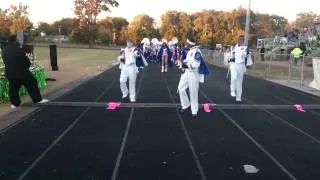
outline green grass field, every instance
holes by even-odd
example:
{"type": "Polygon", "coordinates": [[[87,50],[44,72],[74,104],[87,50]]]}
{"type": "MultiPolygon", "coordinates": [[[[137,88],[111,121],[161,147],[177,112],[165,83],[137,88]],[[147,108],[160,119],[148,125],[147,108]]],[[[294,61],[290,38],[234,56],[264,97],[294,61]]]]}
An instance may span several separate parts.
{"type": "MultiPolygon", "coordinates": [[[[119,50],[88,49],[64,48],[58,48],[58,61],[59,71],[52,71],[51,68],[50,61],[49,46],[45,47],[35,47],[34,52],[36,53],[38,64],[44,67],[46,72],[46,77],[54,79],[57,81],[47,81],[47,87],[40,92],[45,96],[63,88],[70,83],[74,81],[94,75],[102,71],[108,67],[115,62],[119,54],[119,50]]],[[[6,104],[0,104],[0,115],[6,112],[11,108],[6,104]]],[[[23,101],[30,101],[29,95],[22,97],[23,101]]]]}
{"type": "MultiPolygon", "coordinates": [[[[90,49],[86,49],[64,48],[59,48],[57,49],[58,53],[58,63],[59,67],[64,68],[81,68],[81,67],[85,68],[89,67],[109,64],[115,61],[120,51],[116,50],[110,50],[90,49]]],[[[49,47],[35,47],[34,52],[36,53],[37,59],[40,63],[42,65],[46,68],[50,68],[50,60],[49,47]]]]}
{"type": "Polygon", "coordinates": [[[56,79],[56,81],[49,81],[43,93],[47,94],[65,86],[65,85],[82,78],[96,74],[100,72],[108,67],[115,62],[119,54],[119,50],[88,49],[64,48],[58,48],[58,61],[59,71],[52,71],[51,69],[50,60],[49,47],[35,47],[34,50],[38,63],[44,67],[46,72],[46,77],[49,78],[56,79]]]}
{"type": "MultiPolygon", "coordinates": [[[[65,48],[58,48],[58,65],[61,70],[75,70],[79,71],[90,68],[99,67],[103,67],[115,62],[119,52],[118,50],[113,50],[91,49],[85,49],[65,48]]],[[[40,65],[44,66],[47,71],[51,71],[50,60],[49,47],[35,47],[34,52],[36,53],[37,59],[40,65]]],[[[0,73],[2,73],[4,69],[0,67],[0,73]]]]}

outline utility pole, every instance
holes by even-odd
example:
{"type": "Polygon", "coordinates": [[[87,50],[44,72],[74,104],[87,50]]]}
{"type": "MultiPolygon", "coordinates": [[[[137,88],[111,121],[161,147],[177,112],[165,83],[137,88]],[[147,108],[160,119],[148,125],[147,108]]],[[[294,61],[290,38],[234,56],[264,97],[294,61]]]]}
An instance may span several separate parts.
{"type": "Polygon", "coordinates": [[[245,45],[248,45],[249,36],[250,32],[250,23],[251,7],[251,0],[249,0],[249,2],[247,12],[246,20],[245,33],[245,45]]]}

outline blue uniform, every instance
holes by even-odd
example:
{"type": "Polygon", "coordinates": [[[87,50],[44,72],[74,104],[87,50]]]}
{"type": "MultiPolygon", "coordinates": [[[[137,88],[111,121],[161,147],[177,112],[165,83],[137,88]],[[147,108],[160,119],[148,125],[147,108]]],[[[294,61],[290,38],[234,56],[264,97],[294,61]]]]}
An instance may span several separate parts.
{"type": "Polygon", "coordinates": [[[181,59],[182,61],[186,59],[188,51],[187,48],[182,48],[181,53],[181,59]]]}
{"type": "MultiPolygon", "coordinates": [[[[203,56],[200,51],[197,51],[195,55],[195,59],[199,61],[200,63],[199,71],[200,77],[201,75],[205,75],[209,74],[209,71],[204,59],[203,56]]],[[[201,77],[199,78],[201,79],[201,77]]]]}
{"type": "Polygon", "coordinates": [[[171,60],[172,56],[172,54],[169,47],[167,46],[165,47],[161,47],[158,54],[158,59],[162,65],[162,57],[164,52],[166,52],[168,56],[168,63],[169,67],[172,67],[173,64],[171,60]]]}
{"type": "Polygon", "coordinates": [[[190,107],[191,105],[191,110],[193,115],[196,115],[198,112],[198,100],[199,82],[204,82],[204,75],[208,74],[210,72],[209,71],[202,55],[201,52],[198,47],[195,47],[191,48],[186,57],[183,63],[188,67],[184,69],[185,71],[181,76],[181,78],[178,87],[182,109],[186,109],[190,107]],[[189,89],[190,97],[190,101],[189,99],[186,90],[189,89]]]}
{"type": "Polygon", "coordinates": [[[139,47],[138,47],[134,50],[137,52],[138,56],[136,58],[136,65],[139,69],[140,68],[144,67],[144,63],[142,57],[142,49],[139,47]]]}

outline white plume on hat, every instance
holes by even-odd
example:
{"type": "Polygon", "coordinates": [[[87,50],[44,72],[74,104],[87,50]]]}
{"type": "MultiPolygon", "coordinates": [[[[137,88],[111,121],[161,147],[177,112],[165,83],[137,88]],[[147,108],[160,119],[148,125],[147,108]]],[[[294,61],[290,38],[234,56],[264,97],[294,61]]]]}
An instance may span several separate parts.
{"type": "Polygon", "coordinates": [[[157,38],[153,38],[151,41],[152,44],[158,44],[159,42],[159,40],[157,38]]]}
{"type": "Polygon", "coordinates": [[[145,37],[146,38],[142,38],[144,39],[140,42],[143,44],[150,44],[150,40],[149,39],[145,37]]]}
{"type": "Polygon", "coordinates": [[[165,39],[161,39],[163,40],[160,42],[164,43],[168,43],[169,42],[165,39]]]}
{"type": "Polygon", "coordinates": [[[178,42],[179,42],[177,37],[173,37],[172,40],[171,40],[173,45],[178,44],[178,42]]]}
{"type": "Polygon", "coordinates": [[[188,44],[192,45],[196,45],[196,43],[193,39],[189,39],[188,37],[187,42],[188,44]]]}

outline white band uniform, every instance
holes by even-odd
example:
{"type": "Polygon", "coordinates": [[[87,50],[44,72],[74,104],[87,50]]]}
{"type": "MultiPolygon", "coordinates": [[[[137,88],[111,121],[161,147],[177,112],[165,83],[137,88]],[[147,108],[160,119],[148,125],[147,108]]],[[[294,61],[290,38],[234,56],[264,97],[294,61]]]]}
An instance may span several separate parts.
{"type": "Polygon", "coordinates": [[[178,87],[180,98],[182,109],[186,109],[191,106],[191,111],[193,115],[197,115],[199,107],[198,106],[198,96],[200,77],[198,68],[200,67],[200,61],[195,58],[195,56],[199,50],[198,47],[193,47],[195,48],[191,48],[187,55],[187,59],[183,61],[188,65],[189,68],[181,75],[181,78],[178,87]],[[186,91],[187,87],[188,88],[189,88],[190,96],[190,102],[186,91]]]}
{"type": "Polygon", "coordinates": [[[120,62],[121,71],[120,78],[120,88],[123,95],[123,98],[127,97],[130,93],[130,100],[131,102],[135,102],[136,100],[136,91],[135,84],[136,86],[136,81],[138,70],[136,66],[136,57],[137,55],[134,47],[130,48],[125,48],[123,53],[120,56],[120,58],[124,58],[125,62],[120,62]],[[129,91],[126,83],[128,80],[129,78],[129,91]]]}
{"type": "Polygon", "coordinates": [[[246,71],[246,64],[245,66],[247,55],[247,46],[239,46],[238,44],[233,48],[232,49],[232,53],[234,53],[234,62],[231,62],[230,65],[231,81],[230,85],[231,95],[232,97],[236,97],[236,101],[239,102],[241,102],[242,91],[242,87],[244,74],[246,71]]]}

